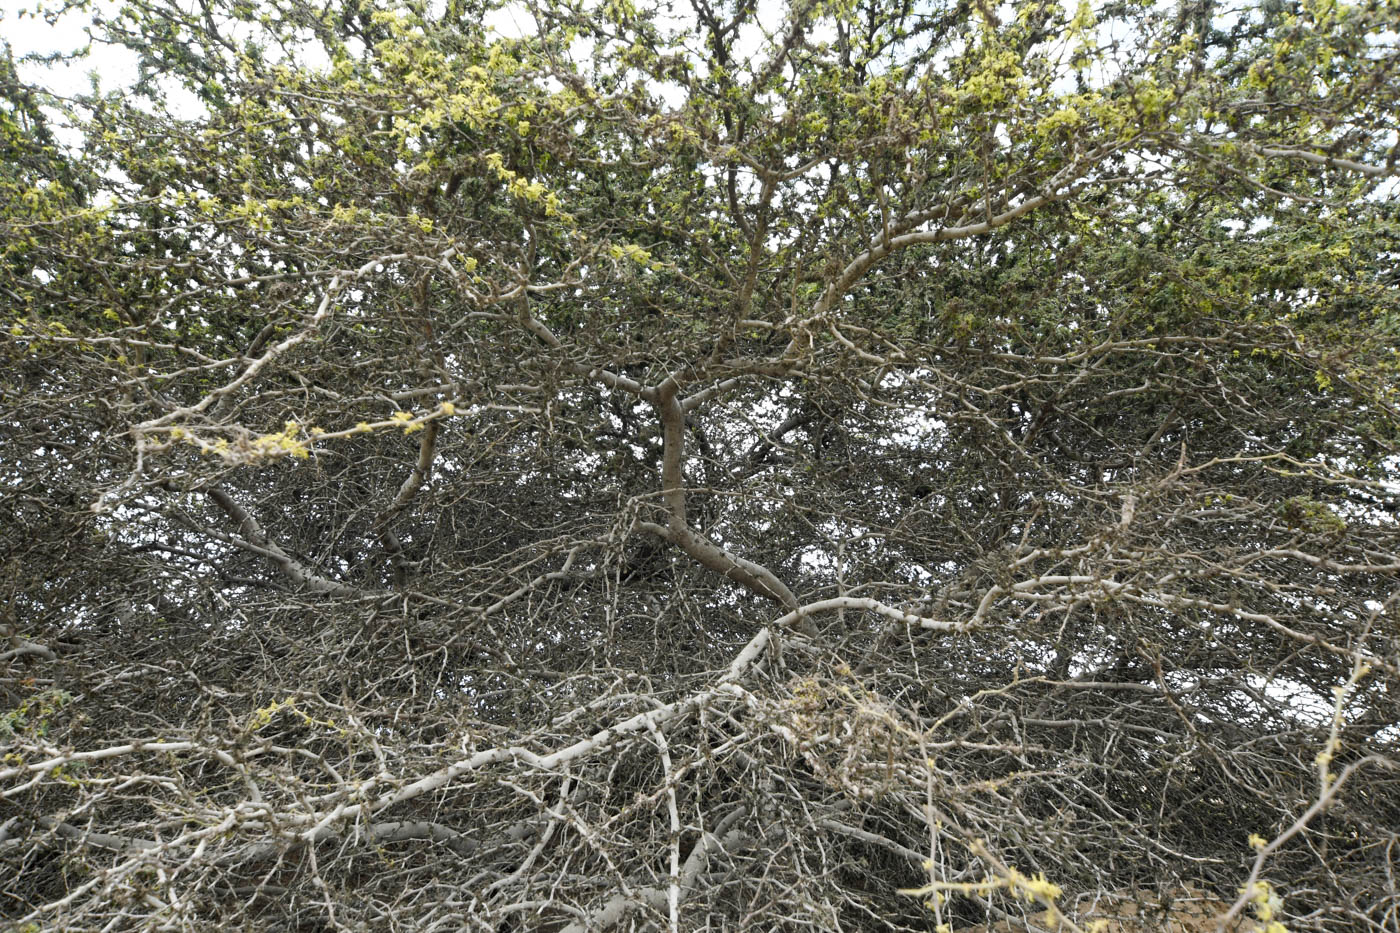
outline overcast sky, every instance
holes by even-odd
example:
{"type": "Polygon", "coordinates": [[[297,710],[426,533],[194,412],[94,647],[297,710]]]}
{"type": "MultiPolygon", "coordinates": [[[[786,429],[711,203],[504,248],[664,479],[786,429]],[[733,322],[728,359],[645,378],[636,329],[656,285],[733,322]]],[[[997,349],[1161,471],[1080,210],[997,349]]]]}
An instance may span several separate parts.
{"type": "MultiPolygon", "coordinates": [[[[67,15],[53,25],[32,14],[33,0],[27,3],[16,0],[0,0],[0,38],[11,45],[17,59],[32,53],[45,54],[80,50],[88,40],[84,28],[90,16],[81,11],[67,15]]],[[[89,60],[73,64],[46,67],[36,63],[20,64],[21,77],[61,94],[70,94],[88,90],[90,72],[97,70],[103,87],[110,88],[128,84],[136,79],[136,57],[123,49],[95,47],[89,60]]],[[[99,4],[106,9],[113,4],[99,4]]]]}

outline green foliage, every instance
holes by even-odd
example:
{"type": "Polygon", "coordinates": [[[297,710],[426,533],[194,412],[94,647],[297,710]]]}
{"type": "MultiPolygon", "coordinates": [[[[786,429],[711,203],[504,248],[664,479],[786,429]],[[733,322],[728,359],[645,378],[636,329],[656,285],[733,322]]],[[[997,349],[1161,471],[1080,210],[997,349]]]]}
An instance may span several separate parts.
{"type": "Polygon", "coordinates": [[[1305,496],[1296,496],[1286,500],[1277,507],[1279,517],[1290,527],[1314,536],[1336,538],[1345,534],[1347,527],[1346,521],[1325,504],[1313,500],[1305,496]]]}
{"type": "Polygon", "coordinates": [[[24,733],[37,738],[45,737],[51,728],[53,718],[73,701],[74,697],[65,691],[55,688],[46,688],[33,693],[12,709],[0,715],[0,735],[12,737],[17,733],[24,733]]]}

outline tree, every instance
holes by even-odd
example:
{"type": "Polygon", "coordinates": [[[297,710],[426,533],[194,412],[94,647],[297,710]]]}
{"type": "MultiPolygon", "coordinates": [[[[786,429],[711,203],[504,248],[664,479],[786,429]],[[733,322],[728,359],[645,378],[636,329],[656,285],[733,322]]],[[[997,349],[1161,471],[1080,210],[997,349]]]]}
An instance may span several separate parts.
{"type": "Polygon", "coordinates": [[[1400,586],[1396,137],[1397,3],[1085,4],[691,2],[683,11],[619,0],[512,7],[520,38],[490,31],[493,5],[131,0],[114,14],[89,13],[92,36],[140,55],[137,87],[59,99],[4,61],[0,175],[5,650],[0,651],[2,912],[21,929],[949,929],[997,921],[1090,928],[1088,908],[1152,891],[1207,892],[1223,924],[1243,914],[1293,930],[1396,930],[1400,809],[1400,586]]]}

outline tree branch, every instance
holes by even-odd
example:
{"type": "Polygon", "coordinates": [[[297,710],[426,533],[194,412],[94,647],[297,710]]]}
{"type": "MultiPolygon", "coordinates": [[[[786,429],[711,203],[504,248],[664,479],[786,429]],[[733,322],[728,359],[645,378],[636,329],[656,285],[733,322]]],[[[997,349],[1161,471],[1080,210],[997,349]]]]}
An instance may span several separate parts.
{"type": "MultiPolygon", "coordinates": [[[[284,575],[303,588],[314,593],[339,596],[359,596],[364,595],[359,589],[329,579],[310,570],[289,555],[270,539],[262,527],[252,515],[236,503],[227,493],[217,488],[207,490],[209,496],[236,524],[240,533],[254,548],[247,548],[272,559],[284,575]]],[[[231,539],[236,544],[243,544],[236,539],[231,539]]]]}

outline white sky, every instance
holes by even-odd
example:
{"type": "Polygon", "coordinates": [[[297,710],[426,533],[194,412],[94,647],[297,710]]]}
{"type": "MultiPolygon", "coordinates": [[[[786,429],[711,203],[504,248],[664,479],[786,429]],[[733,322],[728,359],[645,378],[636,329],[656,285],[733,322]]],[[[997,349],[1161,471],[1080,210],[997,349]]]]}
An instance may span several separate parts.
{"type": "MultiPolygon", "coordinates": [[[[88,43],[85,27],[89,21],[89,14],[81,11],[68,14],[53,25],[32,13],[35,4],[14,0],[0,0],[0,39],[10,44],[17,59],[28,54],[45,54],[77,51],[88,43]]],[[[97,46],[88,60],[76,64],[45,66],[35,63],[20,63],[20,78],[43,85],[56,93],[67,95],[86,91],[90,86],[89,73],[96,71],[103,88],[113,88],[132,84],[137,78],[137,62],[134,54],[124,49],[97,46]]],[[[111,9],[115,4],[101,3],[98,8],[111,9]]]]}

